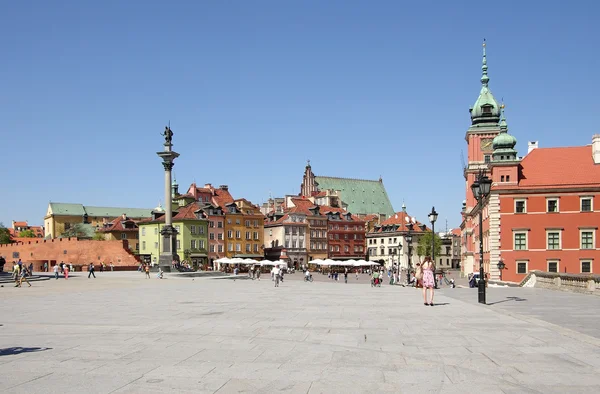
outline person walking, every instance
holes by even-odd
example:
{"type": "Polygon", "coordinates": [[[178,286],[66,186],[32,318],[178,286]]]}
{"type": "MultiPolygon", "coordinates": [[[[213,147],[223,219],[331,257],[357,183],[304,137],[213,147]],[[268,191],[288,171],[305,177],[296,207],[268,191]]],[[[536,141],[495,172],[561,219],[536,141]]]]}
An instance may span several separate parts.
{"type": "Polygon", "coordinates": [[[89,273],[88,274],[88,278],[90,278],[90,276],[94,276],[92,277],[96,278],[94,273],[95,269],[93,262],[92,261],[89,265],[88,269],[89,273]]]}
{"type": "Polygon", "coordinates": [[[423,275],[422,284],[423,282],[423,291],[424,305],[429,306],[434,306],[433,300],[434,296],[434,288],[435,284],[434,275],[434,267],[431,257],[427,256],[424,261],[422,265],[423,275]],[[428,289],[430,292],[430,297],[428,300],[427,291],[428,289]]]}
{"type": "Polygon", "coordinates": [[[27,282],[30,288],[32,286],[28,280],[27,277],[28,273],[28,269],[27,266],[23,266],[21,271],[20,274],[20,278],[18,283],[18,287],[21,287],[23,281],[27,282]]]}
{"type": "Polygon", "coordinates": [[[348,268],[345,268],[344,275],[344,280],[347,285],[348,282],[348,268]]]}
{"type": "Polygon", "coordinates": [[[111,272],[114,271],[114,264],[113,266],[112,261],[110,264],[110,268],[111,272]]]}
{"type": "Polygon", "coordinates": [[[146,264],[144,268],[145,270],[146,278],[149,279],[150,279],[150,268],[148,264],[146,264]]]}
{"type": "Polygon", "coordinates": [[[260,280],[261,272],[261,268],[262,267],[258,266],[256,272],[256,277],[259,282],[260,280]]]}
{"type": "Polygon", "coordinates": [[[48,272],[48,263],[46,262],[44,262],[43,266],[43,270],[44,272],[48,272]]]}
{"type": "Polygon", "coordinates": [[[359,272],[358,267],[355,271],[356,280],[358,281],[359,279],[359,272]]]}
{"type": "Polygon", "coordinates": [[[59,266],[60,265],[56,264],[53,266],[53,270],[56,281],[57,280],[59,276],[59,266]]]}
{"type": "Polygon", "coordinates": [[[274,287],[279,287],[280,275],[280,269],[277,265],[273,267],[272,272],[275,283],[274,287]]]}
{"type": "Polygon", "coordinates": [[[69,272],[69,266],[66,264],[63,265],[63,269],[65,280],[69,279],[68,278],[69,272]]]}

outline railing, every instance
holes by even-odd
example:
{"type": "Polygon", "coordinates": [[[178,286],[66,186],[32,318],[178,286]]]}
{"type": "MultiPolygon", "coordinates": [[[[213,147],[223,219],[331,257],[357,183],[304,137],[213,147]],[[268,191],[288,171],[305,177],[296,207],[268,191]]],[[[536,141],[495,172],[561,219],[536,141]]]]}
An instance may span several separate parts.
{"type": "Polygon", "coordinates": [[[521,283],[521,286],[551,289],[589,294],[600,295],[600,275],[590,274],[581,274],[555,273],[539,271],[531,271],[521,283]]]}

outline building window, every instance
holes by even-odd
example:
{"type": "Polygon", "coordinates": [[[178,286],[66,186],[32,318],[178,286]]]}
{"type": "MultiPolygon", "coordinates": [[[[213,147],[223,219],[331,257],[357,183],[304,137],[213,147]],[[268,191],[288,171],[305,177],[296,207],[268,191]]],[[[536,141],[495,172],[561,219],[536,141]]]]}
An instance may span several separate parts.
{"type": "Polygon", "coordinates": [[[251,240],[251,232],[247,231],[246,234],[246,240],[251,240]]]}
{"type": "Polygon", "coordinates": [[[237,239],[241,239],[241,231],[237,230],[236,233],[236,237],[237,239]]]}
{"type": "Polygon", "coordinates": [[[232,243],[228,243],[228,250],[229,252],[233,251],[233,245],[232,243]]]}
{"type": "Polygon", "coordinates": [[[240,219],[236,219],[236,220],[235,224],[238,225],[242,222],[241,221],[240,219]]]}
{"type": "Polygon", "coordinates": [[[547,199],[547,212],[551,213],[555,212],[559,212],[558,199],[547,199]]]}
{"type": "Polygon", "coordinates": [[[180,225],[175,225],[177,226],[174,226],[178,234],[179,232],[180,234],[180,225]]]}
{"type": "Polygon", "coordinates": [[[515,200],[515,213],[526,213],[526,200],[515,200]]]}
{"type": "Polygon", "coordinates": [[[215,252],[215,245],[210,245],[210,252],[213,253],[215,252]]]}
{"type": "Polygon", "coordinates": [[[246,244],[246,252],[251,252],[251,244],[246,244]]]}
{"type": "Polygon", "coordinates": [[[122,240],[126,240],[127,238],[127,234],[125,233],[121,233],[121,238],[122,240]]]}
{"type": "Polygon", "coordinates": [[[214,228],[214,221],[210,221],[209,223],[209,227],[212,228],[214,228]]]}
{"type": "Polygon", "coordinates": [[[209,233],[209,238],[210,240],[214,240],[215,238],[214,233],[210,232],[212,233],[209,233]]]}
{"type": "Polygon", "coordinates": [[[233,238],[233,232],[232,230],[228,230],[227,233],[227,237],[229,238],[233,238]]]}
{"type": "Polygon", "coordinates": [[[217,228],[223,228],[223,222],[219,221],[218,223],[217,221],[217,228]]]}
{"type": "Polygon", "coordinates": [[[501,175],[501,182],[504,182],[505,180],[505,176],[503,175],[501,175]]]}
{"type": "Polygon", "coordinates": [[[485,155],[484,158],[484,162],[486,163],[490,163],[491,161],[491,156],[489,155],[485,155]]]}
{"type": "Polygon", "coordinates": [[[157,235],[158,233],[158,227],[155,227],[154,230],[154,235],[157,235]]]}
{"type": "Polygon", "coordinates": [[[221,253],[223,252],[223,245],[218,245],[218,252],[221,253]]]}
{"type": "Polygon", "coordinates": [[[527,233],[525,232],[517,232],[519,233],[514,233],[514,250],[527,250],[527,233]]]}
{"type": "Polygon", "coordinates": [[[548,272],[558,273],[558,262],[556,261],[549,261],[548,264],[548,272]]]}
{"type": "Polygon", "coordinates": [[[506,175],[506,182],[510,182],[510,175],[506,175]]]}
{"type": "Polygon", "coordinates": [[[176,243],[176,249],[179,250],[181,249],[180,240],[177,240],[176,243]]]}
{"type": "Polygon", "coordinates": [[[585,231],[581,231],[580,236],[581,240],[581,244],[580,248],[583,249],[594,249],[594,239],[593,241],[594,236],[594,232],[589,230],[583,230],[585,231]]]}
{"type": "Polygon", "coordinates": [[[259,248],[259,244],[254,244],[254,252],[258,252],[259,248]]]}
{"type": "Polygon", "coordinates": [[[142,241],[142,250],[145,250],[146,248],[146,241],[142,241]]]}
{"type": "Polygon", "coordinates": [[[253,235],[253,239],[255,240],[259,240],[259,234],[258,232],[254,232],[253,235]]]}
{"type": "Polygon", "coordinates": [[[198,232],[201,236],[202,235],[205,233],[204,227],[202,226],[198,226],[198,232]]]}
{"type": "Polygon", "coordinates": [[[259,220],[255,220],[253,221],[254,227],[259,227],[259,220]]]}
{"type": "Polygon", "coordinates": [[[227,224],[231,224],[232,222],[232,220],[231,219],[227,219],[227,224]]]}
{"type": "Polygon", "coordinates": [[[154,249],[158,249],[159,248],[159,244],[160,243],[156,242],[154,244],[154,249]]]}
{"type": "Polygon", "coordinates": [[[245,222],[245,226],[248,227],[252,226],[251,225],[251,221],[250,220],[246,220],[245,222]]]}
{"type": "Polygon", "coordinates": [[[528,264],[528,262],[517,262],[517,274],[526,274],[528,270],[527,268],[528,264]]]}
{"type": "Polygon", "coordinates": [[[592,262],[590,261],[581,261],[581,273],[591,273],[592,271],[592,262]]]}
{"type": "Polygon", "coordinates": [[[195,235],[196,233],[196,226],[194,225],[190,225],[190,231],[192,235],[195,235]]]}
{"type": "Polygon", "coordinates": [[[550,231],[548,232],[547,233],[547,249],[550,250],[556,250],[561,248],[560,245],[560,232],[558,231],[550,231]]]}
{"type": "Polygon", "coordinates": [[[584,212],[590,212],[593,210],[592,203],[592,198],[590,197],[582,197],[580,201],[581,207],[581,211],[584,212]]]}
{"type": "Polygon", "coordinates": [[[144,236],[146,235],[146,231],[144,230],[146,230],[144,226],[141,231],[143,237],[144,236]]]}
{"type": "Polygon", "coordinates": [[[191,249],[196,249],[196,240],[191,240],[191,249]]]}
{"type": "Polygon", "coordinates": [[[222,233],[218,233],[217,235],[217,239],[219,240],[223,240],[223,235],[222,233]]]}
{"type": "Polygon", "coordinates": [[[236,243],[236,252],[240,252],[241,250],[241,245],[240,243],[236,243]]]}

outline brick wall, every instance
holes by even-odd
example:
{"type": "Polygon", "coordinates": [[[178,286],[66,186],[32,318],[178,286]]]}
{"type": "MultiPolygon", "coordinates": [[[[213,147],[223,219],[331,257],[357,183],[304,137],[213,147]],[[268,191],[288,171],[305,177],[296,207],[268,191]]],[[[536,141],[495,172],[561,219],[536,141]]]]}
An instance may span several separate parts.
{"type": "Polygon", "coordinates": [[[10,245],[0,245],[0,255],[6,259],[5,271],[12,269],[12,262],[20,259],[27,263],[34,263],[34,271],[40,271],[44,262],[48,262],[50,266],[59,262],[71,263],[75,266],[83,266],[84,271],[89,263],[94,262],[98,271],[98,264],[104,262],[107,266],[112,262],[114,266],[123,269],[129,268],[133,269],[138,267],[139,263],[135,256],[129,251],[127,241],[108,241],[78,240],[74,238],[61,238],[49,240],[35,239],[31,241],[15,243],[10,245]],[[18,257],[13,257],[15,252],[19,254],[18,257]]]}

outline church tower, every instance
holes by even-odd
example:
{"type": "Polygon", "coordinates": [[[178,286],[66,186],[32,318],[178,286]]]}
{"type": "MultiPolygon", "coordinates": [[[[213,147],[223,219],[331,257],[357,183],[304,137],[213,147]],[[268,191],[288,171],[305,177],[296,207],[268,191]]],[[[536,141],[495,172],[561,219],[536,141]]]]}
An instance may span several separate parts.
{"type": "Polygon", "coordinates": [[[311,197],[317,190],[318,185],[315,181],[315,176],[313,172],[310,164],[310,160],[308,160],[306,165],[302,183],[301,186],[300,196],[307,197],[311,197]]]}
{"type": "Polygon", "coordinates": [[[493,147],[493,140],[501,131],[499,123],[501,115],[501,108],[494,96],[489,88],[489,82],[485,39],[483,45],[482,75],[481,80],[482,85],[479,96],[474,104],[469,110],[471,118],[471,125],[466,133],[465,138],[468,145],[468,162],[467,166],[464,170],[464,175],[466,182],[466,212],[469,212],[477,203],[470,190],[470,186],[475,180],[478,173],[481,169],[488,169],[488,164],[492,161],[493,147]]]}

